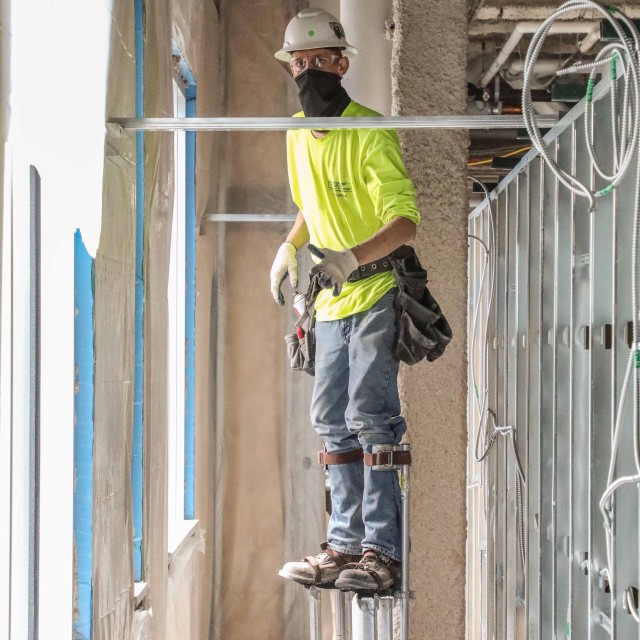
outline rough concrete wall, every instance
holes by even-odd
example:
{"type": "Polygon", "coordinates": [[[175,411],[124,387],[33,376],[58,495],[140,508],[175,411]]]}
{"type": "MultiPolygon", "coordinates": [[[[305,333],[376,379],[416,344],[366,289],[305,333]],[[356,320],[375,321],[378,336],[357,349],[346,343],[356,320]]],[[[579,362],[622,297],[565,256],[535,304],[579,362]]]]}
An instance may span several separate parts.
{"type": "MultiPolygon", "coordinates": [[[[133,352],[135,248],[134,206],[135,158],[134,140],[132,134],[111,134],[107,138],[108,159],[105,163],[102,228],[95,263],[95,364],[93,560],[93,637],[97,640],[110,640],[129,637],[131,624],[133,595],[131,501],[130,483],[131,471],[131,439],[133,388],[133,352]]],[[[134,113],[134,62],[130,54],[133,49],[133,3],[123,0],[117,0],[113,5],[114,27],[112,31],[107,101],[107,116],[134,113]]]]}
{"type": "MultiPolygon", "coordinates": [[[[277,248],[284,239],[290,224],[258,223],[216,223],[214,229],[218,241],[217,260],[219,331],[218,368],[219,392],[216,476],[216,558],[212,638],[230,640],[258,637],[277,640],[302,638],[308,633],[307,608],[304,591],[276,575],[285,560],[311,554],[323,538],[324,520],[323,472],[312,461],[318,445],[307,415],[310,378],[300,373],[296,378],[287,373],[283,335],[294,328],[289,292],[286,310],[278,307],[270,297],[268,273],[277,248]]],[[[225,34],[225,116],[267,116],[290,115],[299,109],[290,75],[272,56],[281,45],[285,26],[301,3],[285,0],[280,2],[239,0],[221,2],[221,32],[225,34]]],[[[260,133],[239,132],[225,136],[223,188],[217,213],[293,213],[287,177],[284,133],[260,133]]]]}
{"type": "MultiPolygon", "coordinates": [[[[414,246],[429,274],[429,286],[452,326],[454,339],[440,361],[402,368],[400,377],[403,409],[409,425],[408,439],[413,449],[411,542],[411,582],[417,598],[412,602],[411,637],[435,639],[463,638],[465,633],[466,439],[466,262],[467,249],[466,150],[469,136],[463,132],[425,130],[402,133],[405,162],[419,194],[419,207],[424,217],[414,246]]],[[[463,114],[466,106],[466,5],[464,0],[394,0],[395,29],[392,68],[394,113],[398,115],[434,115],[463,114]]]]}

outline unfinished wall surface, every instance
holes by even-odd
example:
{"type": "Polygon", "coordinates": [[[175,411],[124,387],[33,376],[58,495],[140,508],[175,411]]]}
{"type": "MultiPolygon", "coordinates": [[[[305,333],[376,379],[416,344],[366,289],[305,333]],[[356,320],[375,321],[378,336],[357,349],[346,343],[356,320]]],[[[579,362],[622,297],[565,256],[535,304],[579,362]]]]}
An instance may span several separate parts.
{"type": "MultiPolygon", "coordinates": [[[[276,575],[285,561],[316,552],[325,535],[323,471],[313,461],[319,444],[308,419],[310,376],[288,373],[283,336],[293,328],[290,287],[285,283],[286,308],[277,307],[269,292],[269,270],[277,249],[291,224],[254,222],[250,223],[209,223],[217,237],[218,382],[218,408],[216,476],[216,566],[211,639],[236,640],[257,637],[276,640],[304,638],[308,632],[306,595],[303,589],[276,575]]],[[[221,32],[225,34],[225,116],[287,116],[299,110],[295,89],[287,68],[272,57],[281,45],[286,24],[302,2],[221,1],[221,32]]],[[[285,134],[239,132],[225,135],[223,185],[217,213],[293,213],[286,168],[285,134]]]]}
{"type": "MultiPolygon", "coordinates": [[[[174,157],[174,133],[145,133],[145,155],[144,294],[144,345],[143,465],[144,469],[143,512],[143,576],[149,587],[149,606],[153,609],[151,638],[165,638],[166,593],[168,572],[167,506],[168,450],[168,315],[167,292],[175,178],[173,169],[174,157]]],[[[171,44],[172,27],[169,3],[155,3],[145,5],[145,117],[169,117],[173,116],[171,44]]]]}
{"type": "MultiPolygon", "coordinates": [[[[96,262],[96,409],[94,503],[94,637],[112,640],[135,638],[200,640],[208,637],[213,561],[212,550],[204,555],[202,531],[174,557],[169,571],[167,531],[167,285],[174,191],[173,162],[174,136],[170,133],[145,134],[145,209],[144,264],[145,290],[144,477],[143,579],[149,585],[144,609],[134,613],[131,505],[131,457],[134,343],[135,215],[135,135],[109,129],[105,170],[103,227],[96,262]]],[[[217,15],[212,2],[185,0],[179,3],[157,3],[147,6],[145,18],[145,115],[173,117],[172,37],[177,40],[198,82],[198,107],[204,115],[216,115],[218,50],[217,15]]],[[[212,476],[209,464],[211,423],[210,310],[212,279],[212,238],[198,237],[197,294],[196,419],[197,423],[196,514],[203,530],[212,525],[212,476]]],[[[135,111],[133,2],[119,0],[114,4],[107,117],[132,115],[135,111]]],[[[212,168],[215,144],[203,135],[197,142],[197,216],[200,221],[216,185],[212,168]]]]}
{"type": "MultiPolygon", "coordinates": [[[[135,213],[135,148],[132,134],[112,134],[107,138],[108,158],[105,163],[104,180],[103,219],[99,245],[95,259],[95,367],[93,557],[93,636],[95,640],[112,640],[129,637],[133,610],[133,574],[130,478],[131,474],[131,437],[133,390],[133,364],[135,213]]],[[[134,111],[134,62],[129,53],[133,48],[133,4],[125,0],[118,0],[113,7],[114,23],[120,27],[112,31],[106,114],[126,114],[134,111]]]]}
{"type": "MultiPolygon", "coordinates": [[[[412,444],[413,466],[411,495],[411,587],[416,593],[411,615],[411,638],[437,640],[464,637],[465,588],[466,494],[466,254],[467,250],[466,209],[466,132],[425,130],[401,133],[406,166],[417,188],[419,207],[423,216],[415,243],[416,250],[429,274],[429,287],[452,326],[454,338],[443,357],[435,363],[424,362],[411,368],[403,366],[400,375],[403,410],[409,425],[407,440],[412,444]]],[[[463,114],[466,106],[466,4],[461,0],[394,0],[395,27],[392,66],[394,115],[444,115],[463,114]]]]}
{"type": "MultiPolygon", "coordinates": [[[[216,285],[215,279],[214,230],[205,224],[204,217],[217,200],[219,166],[219,136],[208,134],[198,134],[196,144],[196,273],[195,437],[196,441],[195,486],[195,515],[199,522],[204,544],[204,554],[198,546],[190,545],[182,553],[178,570],[174,562],[169,570],[170,582],[180,586],[174,593],[182,595],[182,603],[176,603],[174,616],[170,611],[167,626],[167,637],[194,640],[209,639],[214,565],[214,541],[215,433],[215,363],[216,333],[213,291],[216,285]]],[[[220,65],[220,46],[217,8],[208,0],[184,0],[173,4],[173,35],[196,79],[197,89],[197,116],[220,116],[222,95],[220,65]]],[[[169,593],[170,605],[173,596],[169,593]]]]}

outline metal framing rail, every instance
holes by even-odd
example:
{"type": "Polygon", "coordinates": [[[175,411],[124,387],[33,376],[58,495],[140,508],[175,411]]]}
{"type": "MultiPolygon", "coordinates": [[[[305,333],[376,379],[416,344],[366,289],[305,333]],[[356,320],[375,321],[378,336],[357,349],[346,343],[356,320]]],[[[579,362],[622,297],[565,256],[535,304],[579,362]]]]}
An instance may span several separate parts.
{"type": "MultiPolygon", "coordinates": [[[[524,128],[524,122],[521,116],[446,116],[414,116],[322,118],[281,117],[247,118],[111,118],[109,124],[118,125],[128,131],[283,131],[297,129],[333,130],[342,129],[419,129],[426,128],[449,129],[511,129],[524,128]]],[[[536,121],[539,128],[551,127],[557,123],[557,117],[540,116],[536,121]]]]}
{"type": "MultiPolygon", "coordinates": [[[[636,164],[610,196],[598,200],[597,209],[590,212],[588,202],[565,189],[533,148],[469,217],[469,234],[490,246],[491,227],[495,226],[496,287],[494,305],[488,309],[487,281],[481,282],[484,259],[480,243],[469,243],[469,283],[470,309],[478,303],[482,322],[488,321],[488,335],[470,345],[470,361],[479,390],[488,392],[488,406],[496,415],[496,444],[484,463],[475,462],[472,450],[469,465],[469,640],[566,638],[636,640],[639,634],[633,594],[640,588],[638,538],[640,507],[637,488],[630,486],[616,494],[611,567],[608,562],[605,535],[599,500],[608,485],[607,470],[611,455],[615,414],[630,349],[629,327],[632,316],[630,296],[636,164]],[[504,434],[517,433],[516,448],[524,468],[523,501],[518,505],[514,451],[504,434]],[[488,369],[482,366],[484,344],[488,347],[488,369]],[[613,571],[616,579],[610,584],[606,573],[613,571]]],[[[545,138],[549,154],[564,169],[595,189],[603,182],[592,168],[586,148],[584,102],[577,105],[545,138]]],[[[602,82],[594,93],[593,132],[597,157],[612,157],[611,104],[606,94],[611,85],[602,82]]],[[[633,411],[627,411],[622,422],[616,476],[634,468],[633,411]]],[[[472,442],[482,423],[470,402],[469,421],[472,442]]]]}

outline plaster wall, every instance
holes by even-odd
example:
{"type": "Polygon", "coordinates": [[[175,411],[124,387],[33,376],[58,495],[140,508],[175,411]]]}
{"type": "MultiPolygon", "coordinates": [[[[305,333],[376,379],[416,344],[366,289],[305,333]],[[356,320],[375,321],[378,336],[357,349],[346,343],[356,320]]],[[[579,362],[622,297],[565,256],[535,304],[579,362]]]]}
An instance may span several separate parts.
{"type": "MultiPolygon", "coordinates": [[[[411,540],[411,585],[416,594],[411,613],[411,637],[428,639],[463,638],[465,634],[466,452],[466,234],[466,165],[468,134],[460,131],[424,130],[402,132],[401,137],[406,165],[417,189],[419,206],[423,217],[415,243],[416,250],[429,274],[429,287],[452,326],[454,338],[443,357],[434,363],[423,362],[413,367],[402,366],[400,376],[403,411],[409,424],[408,437],[413,452],[411,540]]],[[[394,0],[394,36],[392,66],[393,113],[399,115],[463,114],[466,106],[466,3],[461,0],[394,0]]]]}

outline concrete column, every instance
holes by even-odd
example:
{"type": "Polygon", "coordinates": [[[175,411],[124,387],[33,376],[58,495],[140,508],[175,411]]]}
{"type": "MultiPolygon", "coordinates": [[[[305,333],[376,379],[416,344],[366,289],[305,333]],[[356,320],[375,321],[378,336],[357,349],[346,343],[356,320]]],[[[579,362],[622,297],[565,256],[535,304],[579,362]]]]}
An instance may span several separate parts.
{"type": "MultiPolygon", "coordinates": [[[[411,582],[417,598],[412,602],[411,638],[428,638],[465,638],[466,449],[466,259],[467,249],[466,210],[466,165],[468,136],[466,132],[424,130],[401,133],[405,162],[417,189],[419,204],[423,217],[415,244],[416,250],[429,274],[429,287],[452,326],[454,338],[441,360],[401,369],[401,389],[403,409],[409,425],[408,437],[413,447],[411,540],[412,544],[411,582]]],[[[467,27],[464,0],[394,0],[394,34],[392,64],[393,113],[400,115],[430,115],[463,114],[465,109],[467,27]]]]}
{"type": "Polygon", "coordinates": [[[392,19],[392,0],[340,0],[340,20],[344,28],[348,42],[359,49],[358,55],[350,59],[350,69],[343,82],[343,86],[354,100],[371,108],[385,115],[390,115],[391,107],[391,84],[390,69],[392,46],[386,34],[386,22],[392,19]]]}

